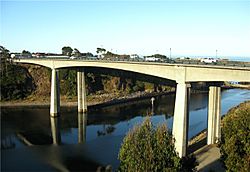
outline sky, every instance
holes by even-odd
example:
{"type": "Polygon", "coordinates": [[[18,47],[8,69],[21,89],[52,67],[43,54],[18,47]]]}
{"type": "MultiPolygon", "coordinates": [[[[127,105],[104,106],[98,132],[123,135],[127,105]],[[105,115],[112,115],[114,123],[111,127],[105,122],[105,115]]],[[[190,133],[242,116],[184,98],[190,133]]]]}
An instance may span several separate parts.
{"type": "Polygon", "coordinates": [[[106,1],[44,1],[5,1],[1,0],[1,11],[0,44],[12,52],[20,52],[23,50],[27,50],[31,52],[42,52],[61,53],[62,46],[69,46],[77,49],[82,52],[91,52],[95,54],[97,47],[101,47],[118,54],[132,54],[149,55],[159,53],[169,56],[170,48],[172,55],[195,56],[214,56],[217,50],[219,56],[250,56],[250,0],[220,1],[187,1],[189,0],[179,1],[106,1]]]}

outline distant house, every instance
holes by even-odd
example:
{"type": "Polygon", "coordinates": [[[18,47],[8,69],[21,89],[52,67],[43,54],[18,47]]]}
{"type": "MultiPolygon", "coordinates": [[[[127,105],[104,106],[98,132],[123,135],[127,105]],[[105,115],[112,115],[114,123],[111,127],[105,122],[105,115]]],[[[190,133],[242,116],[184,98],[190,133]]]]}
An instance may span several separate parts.
{"type": "Polygon", "coordinates": [[[95,59],[97,58],[91,53],[89,52],[85,53],[81,53],[81,58],[95,59]]]}
{"type": "Polygon", "coordinates": [[[44,53],[34,53],[33,52],[32,57],[37,58],[41,58],[46,56],[46,54],[44,53]]]}
{"type": "Polygon", "coordinates": [[[139,57],[139,55],[135,54],[131,54],[130,57],[132,59],[138,59],[139,57]]]}
{"type": "Polygon", "coordinates": [[[86,56],[87,59],[90,59],[95,60],[99,57],[96,55],[92,55],[94,56],[86,56]]]}
{"type": "Polygon", "coordinates": [[[157,58],[153,56],[148,56],[150,57],[144,57],[144,60],[147,61],[152,61],[157,62],[155,61],[160,61],[160,58],[157,58]]]}
{"type": "Polygon", "coordinates": [[[13,53],[11,54],[11,58],[18,58],[16,59],[21,58],[29,58],[33,57],[29,54],[13,53]]]}

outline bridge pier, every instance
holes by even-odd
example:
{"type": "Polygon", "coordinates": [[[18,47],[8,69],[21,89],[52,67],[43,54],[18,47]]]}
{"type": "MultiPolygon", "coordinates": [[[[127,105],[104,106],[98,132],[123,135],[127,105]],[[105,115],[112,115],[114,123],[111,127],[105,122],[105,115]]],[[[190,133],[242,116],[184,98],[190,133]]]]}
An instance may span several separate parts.
{"type": "Polygon", "coordinates": [[[78,103],[78,112],[86,112],[87,110],[87,103],[86,94],[85,79],[85,75],[83,70],[79,69],[77,72],[77,81],[78,103]]]}
{"type": "Polygon", "coordinates": [[[52,69],[51,82],[51,96],[50,111],[50,115],[53,117],[55,117],[59,115],[60,109],[60,90],[59,75],[59,71],[55,69],[52,69]]]}
{"type": "Polygon", "coordinates": [[[173,124],[173,128],[172,133],[175,140],[175,148],[178,153],[179,153],[179,157],[183,157],[186,156],[187,146],[188,138],[189,110],[190,89],[191,85],[188,83],[179,83],[177,84],[176,93],[175,106],[173,124]]]}
{"type": "Polygon", "coordinates": [[[208,120],[207,139],[207,144],[213,144],[218,143],[221,137],[221,133],[220,122],[221,118],[220,114],[221,108],[221,89],[220,87],[212,86],[210,87],[209,88],[209,94],[208,113],[208,120]]]}

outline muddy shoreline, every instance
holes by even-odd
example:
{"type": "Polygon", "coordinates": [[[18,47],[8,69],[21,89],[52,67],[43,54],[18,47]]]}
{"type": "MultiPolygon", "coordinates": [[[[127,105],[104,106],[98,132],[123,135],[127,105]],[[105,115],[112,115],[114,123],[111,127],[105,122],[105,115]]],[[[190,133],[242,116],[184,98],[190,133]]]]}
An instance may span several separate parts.
{"type": "MultiPolygon", "coordinates": [[[[165,91],[167,92],[163,92],[157,93],[158,92],[148,93],[136,93],[121,97],[108,97],[104,100],[96,98],[97,99],[93,98],[91,100],[87,100],[87,105],[89,109],[95,109],[97,108],[110,106],[118,104],[126,103],[128,102],[141,100],[159,96],[166,95],[174,94],[176,92],[174,91],[165,91]]],[[[26,100],[11,101],[1,102],[0,105],[1,108],[45,108],[50,106],[50,104],[49,99],[48,99],[44,101],[42,100],[38,101],[26,100]]],[[[75,101],[71,101],[73,100],[68,101],[64,99],[63,100],[61,99],[60,107],[77,107],[77,100],[75,101]]]]}

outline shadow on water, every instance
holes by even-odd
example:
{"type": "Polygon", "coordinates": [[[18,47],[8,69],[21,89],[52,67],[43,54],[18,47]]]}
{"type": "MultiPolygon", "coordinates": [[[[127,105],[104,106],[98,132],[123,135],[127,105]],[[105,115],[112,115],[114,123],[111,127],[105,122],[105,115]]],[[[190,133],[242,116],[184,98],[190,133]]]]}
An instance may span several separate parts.
{"type": "MultiPolygon", "coordinates": [[[[31,147],[24,148],[23,151],[17,151],[17,156],[10,158],[13,160],[18,161],[15,157],[18,157],[19,161],[21,159],[23,166],[30,160],[26,158],[23,159],[23,154],[27,154],[30,157],[34,157],[36,159],[35,162],[31,161],[39,167],[39,170],[46,171],[50,168],[55,169],[61,171],[96,171],[97,168],[101,166],[101,163],[92,160],[92,157],[88,156],[88,152],[85,143],[86,137],[87,113],[78,113],[78,144],[74,145],[61,145],[61,117],[50,117],[50,123],[51,133],[40,133],[38,132],[32,133],[28,131],[24,132],[20,132],[16,134],[17,138],[24,144],[31,147]],[[24,151],[28,149],[30,151],[24,151]]],[[[1,161],[4,166],[4,170],[10,171],[14,171],[22,169],[21,165],[17,163],[15,167],[14,167],[7,162],[10,157],[11,153],[5,154],[6,160],[1,161]]],[[[26,166],[26,170],[36,168],[26,166]]]]}

